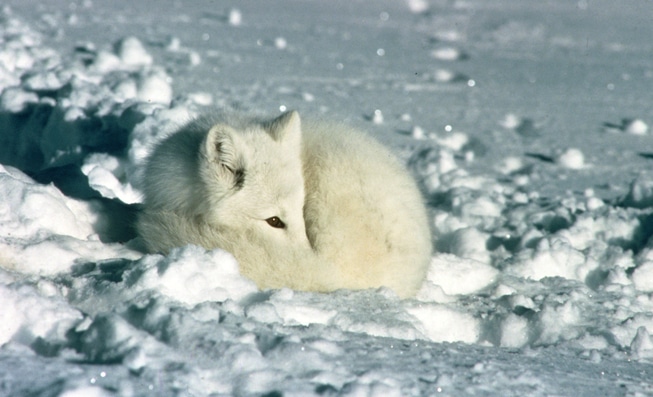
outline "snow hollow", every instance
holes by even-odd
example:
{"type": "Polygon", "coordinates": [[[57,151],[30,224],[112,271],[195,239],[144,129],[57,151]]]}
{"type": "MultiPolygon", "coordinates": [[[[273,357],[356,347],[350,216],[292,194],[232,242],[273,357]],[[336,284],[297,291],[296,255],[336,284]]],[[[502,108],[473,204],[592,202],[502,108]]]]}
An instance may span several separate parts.
{"type": "Polygon", "coordinates": [[[651,134],[653,87],[651,2],[478,0],[335,1],[279,0],[266,1],[39,1],[9,0],[0,13],[0,396],[551,396],[645,396],[653,394],[653,146],[651,134]],[[416,298],[401,300],[387,289],[320,294],[283,290],[260,291],[238,272],[238,264],[228,252],[183,246],[167,256],[141,254],[131,225],[141,200],[141,172],[151,146],[195,115],[214,107],[275,114],[290,109],[359,126],[397,153],[416,178],[428,204],[435,248],[428,276],[416,298]]]}

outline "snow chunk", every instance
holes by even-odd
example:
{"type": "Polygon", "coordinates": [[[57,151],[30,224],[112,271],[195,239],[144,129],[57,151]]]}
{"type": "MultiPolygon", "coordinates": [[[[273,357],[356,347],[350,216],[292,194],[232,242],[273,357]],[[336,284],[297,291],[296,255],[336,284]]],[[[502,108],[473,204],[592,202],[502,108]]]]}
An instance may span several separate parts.
{"type": "Polygon", "coordinates": [[[421,140],[426,138],[426,135],[424,130],[419,126],[413,126],[411,130],[411,135],[413,139],[421,140]]]}
{"type": "Polygon", "coordinates": [[[523,161],[518,157],[511,156],[502,160],[500,164],[497,166],[497,170],[502,173],[508,175],[516,172],[524,168],[523,161]]]}
{"type": "Polygon", "coordinates": [[[431,56],[436,59],[443,61],[455,61],[464,58],[464,54],[458,49],[453,47],[444,47],[433,50],[431,53],[431,56]]]}
{"type": "Polygon", "coordinates": [[[107,73],[116,70],[120,69],[121,65],[121,59],[116,55],[110,52],[106,51],[99,51],[95,57],[91,66],[93,70],[99,73],[107,73]]]}
{"type": "Polygon", "coordinates": [[[630,347],[631,354],[637,359],[653,359],[653,338],[649,333],[646,327],[642,326],[637,329],[636,337],[634,337],[630,347]]]}
{"type": "Polygon", "coordinates": [[[438,342],[458,342],[473,343],[477,342],[480,332],[480,325],[479,321],[469,314],[458,311],[441,305],[425,304],[416,307],[408,308],[408,312],[417,318],[422,324],[424,328],[422,331],[431,341],[438,342]]]}
{"type": "Polygon", "coordinates": [[[285,38],[281,37],[277,37],[274,41],[274,45],[277,49],[282,50],[286,49],[287,47],[287,41],[285,38]]]}
{"type": "Polygon", "coordinates": [[[120,258],[135,259],[140,256],[137,252],[131,250],[120,244],[105,244],[98,240],[82,240],[67,236],[43,234],[24,239],[0,238],[0,249],[2,253],[0,257],[0,265],[27,274],[50,275],[69,271],[76,263],[95,262],[111,258],[120,258]]]}
{"type": "Polygon", "coordinates": [[[222,302],[228,299],[237,301],[248,295],[257,291],[256,285],[251,281],[245,278],[240,274],[237,262],[233,256],[225,251],[218,249],[209,252],[197,246],[189,246],[175,249],[166,257],[151,255],[145,257],[138,263],[139,271],[134,282],[136,288],[157,290],[164,295],[186,304],[192,305],[207,301],[215,301],[222,302]]]}
{"type": "Polygon", "coordinates": [[[96,226],[99,230],[102,219],[95,211],[92,204],[68,198],[52,185],[44,186],[36,183],[17,169],[0,165],[0,202],[4,204],[0,208],[0,265],[22,272],[40,274],[52,274],[67,270],[79,260],[91,261],[114,257],[135,258],[137,254],[120,245],[103,244],[98,238],[96,226]]]}
{"type": "Polygon", "coordinates": [[[635,269],[632,274],[632,279],[636,289],[643,292],[653,292],[653,261],[646,261],[635,269]]]}
{"type": "Polygon", "coordinates": [[[510,267],[510,272],[529,279],[538,280],[548,277],[563,277],[569,279],[584,281],[588,273],[599,264],[592,261],[587,261],[585,255],[581,252],[573,248],[568,240],[564,238],[555,236],[541,239],[535,249],[529,249],[522,251],[515,256],[515,263],[510,267]]]}
{"type": "Polygon", "coordinates": [[[96,386],[82,386],[69,390],[67,390],[57,396],[62,397],[110,397],[114,395],[114,394],[107,391],[104,388],[96,386]]]}
{"type": "Polygon", "coordinates": [[[68,305],[60,296],[44,296],[30,286],[10,285],[0,284],[0,302],[2,302],[2,310],[0,310],[0,346],[13,339],[28,346],[39,336],[53,343],[61,343],[66,340],[66,331],[82,320],[82,314],[68,305]]]}
{"type": "Polygon", "coordinates": [[[561,304],[553,303],[544,305],[539,315],[539,327],[542,331],[537,342],[540,344],[552,344],[562,340],[570,340],[579,336],[584,331],[578,326],[582,320],[582,308],[573,298],[561,304]]]}
{"type": "Polygon", "coordinates": [[[242,23],[242,13],[239,9],[233,8],[229,10],[228,19],[228,21],[229,25],[234,26],[240,26],[242,23]]]}
{"type": "Polygon", "coordinates": [[[45,71],[47,72],[38,73],[25,77],[23,83],[23,87],[24,87],[31,91],[48,90],[56,90],[60,89],[64,85],[57,75],[57,74],[51,71],[45,71]]]}
{"type": "Polygon", "coordinates": [[[436,134],[431,135],[430,138],[435,140],[438,144],[454,151],[459,151],[463,149],[469,142],[469,138],[464,132],[454,131],[449,133],[444,136],[434,135],[436,134]]]}
{"type": "Polygon", "coordinates": [[[112,90],[115,95],[115,99],[119,102],[124,102],[131,99],[136,98],[138,94],[138,90],[136,82],[132,79],[127,79],[117,83],[113,86],[112,90]]]}
{"type": "Polygon", "coordinates": [[[2,91],[2,95],[0,97],[0,108],[12,113],[21,113],[30,104],[35,104],[39,102],[39,98],[37,94],[26,91],[20,88],[9,88],[2,91]]]}
{"type": "Polygon", "coordinates": [[[643,176],[638,176],[630,185],[629,191],[622,201],[622,205],[637,208],[647,208],[653,206],[653,180],[648,179],[643,176]]]}
{"type": "Polygon", "coordinates": [[[471,259],[461,258],[454,255],[437,253],[432,260],[427,275],[427,282],[418,296],[423,298],[428,295],[428,283],[439,286],[447,295],[452,295],[471,294],[479,291],[488,286],[494,282],[499,273],[496,269],[484,263],[471,259]]]}
{"type": "Polygon", "coordinates": [[[270,300],[283,323],[289,325],[294,325],[299,324],[305,326],[311,324],[326,324],[337,315],[337,311],[297,303],[292,301],[294,293],[292,290],[284,289],[272,295],[270,300]]]}
{"type": "Polygon", "coordinates": [[[415,153],[411,158],[408,165],[418,177],[420,177],[428,193],[432,193],[438,190],[441,186],[443,182],[442,177],[446,174],[457,169],[454,154],[451,150],[443,148],[433,148],[429,147],[415,153]]]}
{"type": "Polygon", "coordinates": [[[500,217],[502,210],[502,206],[487,196],[480,196],[476,198],[468,201],[461,201],[461,204],[453,203],[457,206],[454,207],[462,217],[500,217]]]}
{"type": "Polygon", "coordinates": [[[424,13],[429,10],[430,7],[428,2],[425,0],[406,0],[407,5],[410,11],[415,14],[420,14],[424,13]]]}
{"type": "Polygon", "coordinates": [[[164,104],[165,105],[169,105],[172,100],[173,91],[169,81],[169,77],[164,72],[155,70],[140,76],[137,82],[137,98],[143,102],[164,104]]]}
{"type": "Polygon", "coordinates": [[[646,135],[649,129],[648,125],[640,119],[627,120],[624,124],[624,131],[631,134],[638,135],[646,135]]]}
{"type": "Polygon", "coordinates": [[[517,115],[512,113],[509,113],[505,115],[504,119],[499,122],[499,124],[505,128],[510,129],[516,129],[522,122],[522,118],[517,115]]]}
{"type": "Polygon", "coordinates": [[[0,207],[1,235],[16,238],[28,238],[44,233],[70,236],[80,239],[86,239],[95,233],[91,224],[96,220],[96,216],[92,213],[88,204],[68,198],[53,186],[43,186],[36,183],[20,171],[12,167],[5,167],[0,164],[0,200],[4,205],[0,207]]]}
{"type": "Polygon", "coordinates": [[[500,345],[503,347],[510,347],[517,348],[525,346],[528,342],[530,329],[528,320],[524,317],[511,313],[501,324],[501,336],[500,345]]]}
{"type": "Polygon", "coordinates": [[[603,130],[607,132],[614,133],[619,133],[623,132],[634,135],[645,135],[649,132],[649,127],[647,123],[640,119],[623,118],[619,123],[615,123],[607,122],[603,124],[603,130]]]}
{"type": "Polygon", "coordinates": [[[379,109],[375,109],[371,117],[372,122],[375,124],[379,125],[384,123],[384,116],[381,110],[379,109]]]}
{"type": "Polygon", "coordinates": [[[148,66],[152,64],[153,60],[152,56],[148,54],[141,42],[135,37],[127,37],[116,43],[116,53],[124,64],[133,67],[137,67],[148,66]]]}
{"type": "Polygon", "coordinates": [[[558,155],[555,159],[556,163],[566,168],[571,169],[581,169],[585,167],[584,158],[584,154],[579,149],[573,148],[569,148],[558,155]]]}
{"type": "Polygon", "coordinates": [[[106,154],[96,153],[87,157],[81,171],[88,177],[90,187],[99,192],[103,197],[112,198],[118,198],[123,202],[129,204],[141,202],[141,196],[126,180],[125,169],[118,158],[106,154]]]}
{"type": "Polygon", "coordinates": [[[486,247],[489,236],[475,228],[471,227],[467,228],[462,228],[457,230],[447,238],[448,252],[462,258],[472,259],[486,264],[490,264],[490,254],[486,247]]]}
{"type": "Polygon", "coordinates": [[[103,314],[96,317],[87,329],[83,331],[80,340],[80,349],[86,359],[96,363],[121,362],[132,371],[138,371],[147,365],[157,366],[156,359],[161,360],[167,353],[172,359],[176,355],[168,353],[166,346],[152,337],[144,331],[136,328],[121,317],[115,314],[103,314]]]}
{"type": "Polygon", "coordinates": [[[189,94],[189,99],[194,103],[203,106],[208,106],[212,105],[214,101],[213,99],[213,95],[209,93],[205,92],[197,92],[189,94]]]}
{"type": "Polygon", "coordinates": [[[638,230],[642,225],[639,219],[626,211],[618,209],[607,209],[601,211],[597,214],[579,216],[570,228],[558,231],[557,236],[564,239],[570,243],[572,247],[580,251],[592,246],[598,241],[603,241],[607,243],[611,241],[617,241],[628,242],[631,244],[636,242],[638,230]]]}

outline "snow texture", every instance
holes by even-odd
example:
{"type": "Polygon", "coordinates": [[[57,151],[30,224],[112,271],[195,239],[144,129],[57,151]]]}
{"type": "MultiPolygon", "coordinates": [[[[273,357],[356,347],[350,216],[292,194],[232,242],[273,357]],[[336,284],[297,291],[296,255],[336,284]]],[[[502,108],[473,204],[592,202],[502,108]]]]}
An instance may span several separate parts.
{"type": "Polygon", "coordinates": [[[564,2],[406,0],[312,2],[301,0],[201,2],[158,1],[7,1],[0,14],[0,388],[1,396],[463,396],[644,396],[653,395],[653,146],[651,136],[653,5],[643,0],[623,4],[606,0],[564,2]],[[139,205],[142,167],[153,145],[195,115],[215,107],[274,114],[290,109],[329,119],[343,120],[367,130],[399,155],[417,179],[428,204],[435,249],[426,281],[415,298],[402,300],[386,289],[315,294],[286,289],[262,291],[238,273],[238,264],[228,252],[181,246],[166,256],[142,254],[132,226],[139,205]]]}

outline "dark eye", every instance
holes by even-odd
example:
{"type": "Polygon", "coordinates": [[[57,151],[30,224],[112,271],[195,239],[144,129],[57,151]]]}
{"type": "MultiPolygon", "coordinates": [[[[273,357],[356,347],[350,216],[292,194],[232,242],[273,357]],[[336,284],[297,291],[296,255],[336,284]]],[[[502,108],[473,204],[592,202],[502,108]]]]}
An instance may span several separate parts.
{"type": "Polygon", "coordinates": [[[274,216],[267,219],[266,220],[267,223],[271,226],[275,228],[285,228],[286,225],[285,224],[279,217],[274,216]]]}

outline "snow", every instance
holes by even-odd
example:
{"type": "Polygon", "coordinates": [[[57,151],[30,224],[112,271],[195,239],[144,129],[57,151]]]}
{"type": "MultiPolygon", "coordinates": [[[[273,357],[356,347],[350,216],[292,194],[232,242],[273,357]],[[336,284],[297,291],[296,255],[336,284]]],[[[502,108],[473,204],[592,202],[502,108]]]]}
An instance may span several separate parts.
{"type": "Polygon", "coordinates": [[[585,165],[584,155],[583,155],[582,151],[576,148],[569,148],[560,153],[556,158],[556,163],[566,168],[573,169],[582,169],[585,165]]]}
{"type": "Polygon", "coordinates": [[[0,390],[0,395],[97,396],[257,396],[341,395],[346,396],[501,395],[645,396],[653,394],[653,186],[651,125],[651,3],[635,2],[626,7],[615,2],[430,1],[316,2],[293,0],[182,3],[173,0],[112,3],[9,0],[0,13],[0,390]],[[404,160],[426,195],[436,248],[426,280],[415,298],[400,300],[388,289],[317,294],[286,289],[261,291],[239,273],[237,261],[227,252],[186,246],[165,255],[143,255],[131,225],[138,210],[143,165],[152,146],[194,116],[215,106],[274,114],[286,109],[348,122],[369,131],[404,160]]]}

